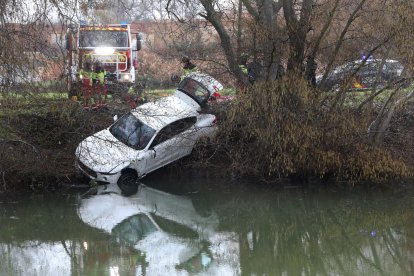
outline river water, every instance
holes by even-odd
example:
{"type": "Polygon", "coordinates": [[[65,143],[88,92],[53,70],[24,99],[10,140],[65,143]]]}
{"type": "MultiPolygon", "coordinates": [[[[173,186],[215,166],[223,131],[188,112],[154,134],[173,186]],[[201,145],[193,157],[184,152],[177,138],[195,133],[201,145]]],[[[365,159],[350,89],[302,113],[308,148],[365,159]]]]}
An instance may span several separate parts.
{"type": "Polygon", "coordinates": [[[135,195],[124,197],[115,185],[101,186],[94,192],[77,191],[60,195],[33,196],[13,202],[0,202],[0,275],[183,275],[414,275],[414,193],[407,189],[381,191],[364,189],[357,190],[299,187],[271,188],[258,187],[252,183],[231,183],[226,180],[170,178],[150,179],[143,181],[135,195]],[[204,187],[201,193],[196,187],[204,187]]]}

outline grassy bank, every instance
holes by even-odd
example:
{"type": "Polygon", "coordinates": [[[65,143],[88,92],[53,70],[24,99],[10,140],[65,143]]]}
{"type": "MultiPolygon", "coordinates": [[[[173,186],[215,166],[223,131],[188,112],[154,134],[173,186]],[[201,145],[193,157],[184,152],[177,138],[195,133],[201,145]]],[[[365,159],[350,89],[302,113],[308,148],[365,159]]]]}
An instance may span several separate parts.
{"type": "Polygon", "coordinates": [[[7,191],[32,191],[56,188],[61,182],[70,180],[74,171],[74,151],[80,140],[94,132],[107,126],[112,120],[113,114],[112,110],[87,111],[80,105],[63,97],[44,95],[27,98],[11,97],[10,95],[1,99],[0,132],[0,167],[1,181],[0,190],[7,191]]]}

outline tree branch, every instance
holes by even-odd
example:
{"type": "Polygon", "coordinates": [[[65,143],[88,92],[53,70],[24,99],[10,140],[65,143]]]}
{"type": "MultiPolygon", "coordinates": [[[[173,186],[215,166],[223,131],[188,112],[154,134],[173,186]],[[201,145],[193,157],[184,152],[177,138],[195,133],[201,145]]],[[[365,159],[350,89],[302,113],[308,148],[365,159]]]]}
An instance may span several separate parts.
{"type": "Polygon", "coordinates": [[[249,13],[249,14],[253,16],[256,22],[258,22],[260,19],[258,11],[254,9],[252,5],[251,5],[249,0],[240,0],[246,8],[249,13]]]}
{"type": "Polygon", "coordinates": [[[361,0],[361,1],[350,16],[344,28],[341,33],[339,38],[337,42],[332,56],[328,64],[324,74],[321,81],[321,86],[323,86],[326,81],[328,74],[332,68],[333,64],[341,46],[342,46],[343,41],[346,34],[351,25],[356,18],[358,13],[362,8],[362,7],[366,1],[367,0],[361,0]]]}
{"type": "Polygon", "coordinates": [[[211,23],[216,30],[220,38],[221,44],[229,64],[230,71],[235,74],[237,78],[247,85],[249,84],[247,77],[243,73],[239,67],[236,61],[236,57],[234,52],[231,46],[231,42],[230,37],[226,31],[221,21],[219,13],[215,11],[211,1],[209,0],[200,0],[200,2],[203,6],[206,12],[205,16],[202,14],[198,14],[203,17],[211,23]]]}

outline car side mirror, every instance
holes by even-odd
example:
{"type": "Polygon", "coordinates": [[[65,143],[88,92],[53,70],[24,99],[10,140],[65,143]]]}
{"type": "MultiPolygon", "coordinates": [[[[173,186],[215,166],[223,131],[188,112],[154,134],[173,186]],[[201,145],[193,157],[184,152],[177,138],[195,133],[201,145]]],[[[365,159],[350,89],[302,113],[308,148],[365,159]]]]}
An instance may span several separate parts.
{"type": "Polygon", "coordinates": [[[153,151],[154,151],[154,159],[156,156],[156,151],[154,147],[149,148],[153,151]]]}

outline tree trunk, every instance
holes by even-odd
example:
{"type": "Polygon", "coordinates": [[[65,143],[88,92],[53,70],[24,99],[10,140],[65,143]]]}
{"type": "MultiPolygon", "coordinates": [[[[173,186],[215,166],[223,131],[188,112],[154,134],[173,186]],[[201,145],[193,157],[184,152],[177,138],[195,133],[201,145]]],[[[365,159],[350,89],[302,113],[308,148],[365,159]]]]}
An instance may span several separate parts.
{"type": "Polygon", "coordinates": [[[247,77],[242,72],[238,65],[237,61],[231,42],[230,37],[226,31],[221,21],[220,14],[214,10],[213,3],[209,0],[201,0],[200,2],[203,6],[207,14],[199,14],[211,23],[217,32],[220,38],[221,44],[227,59],[229,65],[230,71],[234,73],[238,79],[242,81],[244,84],[248,85],[249,83],[247,77]]]}
{"type": "Polygon", "coordinates": [[[273,8],[273,0],[262,0],[261,12],[262,16],[261,18],[261,22],[264,27],[266,33],[263,48],[264,52],[263,69],[263,78],[266,80],[272,80],[276,79],[277,75],[278,65],[280,61],[280,44],[277,38],[277,25],[276,16],[275,12],[273,8]]]}
{"type": "Polygon", "coordinates": [[[331,70],[335,60],[340,48],[341,47],[347,33],[352,23],[356,18],[358,13],[362,8],[366,1],[367,0],[361,0],[361,1],[349,17],[345,26],[340,35],[339,39],[337,40],[335,48],[332,57],[331,57],[321,81],[320,85],[323,86],[326,80],[328,75],[331,70]]]}
{"type": "MultiPolygon", "coordinates": [[[[334,5],[332,9],[329,13],[328,19],[327,20],[323,26],[321,31],[312,48],[309,55],[309,60],[315,62],[317,53],[319,50],[320,45],[332,22],[340,0],[335,0],[334,5]]],[[[309,61],[306,66],[306,71],[309,72],[313,69],[309,67],[312,65],[309,61]]]]}
{"type": "Polygon", "coordinates": [[[312,7],[314,0],[303,0],[300,13],[300,19],[298,20],[296,16],[294,6],[296,5],[296,1],[290,0],[282,0],[283,10],[286,23],[289,40],[290,52],[287,67],[287,71],[299,72],[303,72],[304,70],[303,66],[305,57],[304,55],[305,53],[306,40],[307,34],[310,29],[310,22],[312,11],[312,7]]]}

